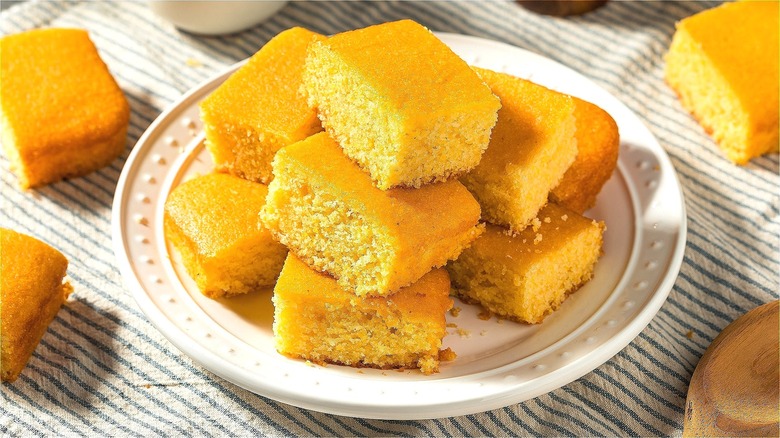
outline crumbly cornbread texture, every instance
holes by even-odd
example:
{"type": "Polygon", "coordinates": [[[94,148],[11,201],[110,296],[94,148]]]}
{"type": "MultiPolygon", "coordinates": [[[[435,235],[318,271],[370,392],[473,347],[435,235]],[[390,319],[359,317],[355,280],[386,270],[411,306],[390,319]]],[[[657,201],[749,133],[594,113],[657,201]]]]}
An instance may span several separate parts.
{"type": "Polygon", "coordinates": [[[207,140],[206,144],[217,169],[249,180],[267,183],[272,179],[271,162],[276,152],[282,147],[303,139],[310,135],[323,130],[314,109],[309,108],[304,97],[300,93],[302,71],[307,48],[311,42],[322,40],[323,36],[299,27],[295,27],[280,33],[264,46],[201,103],[201,115],[207,140]]]}
{"type": "Polygon", "coordinates": [[[746,164],[751,158],[779,149],[778,124],[780,47],[778,41],[780,9],[777,2],[744,1],[724,4],[680,21],[666,57],[665,77],[668,83],[677,93],[684,108],[688,110],[712,136],[729,159],[739,164],[746,164]]]}
{"type": "Polygon", "coordinates": [[[0,228],[0,380],[12,382],[18,377],[58,311],[72,290],[71,285],[63,281],[69,263],[63,254],[45,243],[34,238],[11,230],[0,228]]]}
{"type": "Polygon", "coordinates": [[[319,271],[325,271],[337,278],[340,286],[359,295],[387,295],[418,280],[433,267],[439,267],[454,258],[484,230],[478,225],[480,207],[468,191],[456,180],[426,185],[418,189],[399,188],[383,191],[374,186],[369,176],[343,154],[341,149],[327,133],[320,133],[280,150],[273,161],[274,179],[269,186],[268,198],[262,214],[263,222],[294,254],[319,271]]]}
{"type": "Polygon", "coordinates": [[[506,229],[498,226],[488,225],[485,233],[455,261],[447,265],[452,279],[454,293],[466,301],[478,303],[493,313],[521,322],[540,323],[549,314],[558,308],[568,294],[590,279],[596,262],[601,253],[604,224],[583,217],[570,210],[551,203],[540,211],[537,223],[528,227],[514,237],[509,235],[506,229]]]}
{"type": "Polygon", "coordinates": [[[251,292],[263,287],[273,285],[282,267],[287,252],[285,247],[274,240],[271,234],[260,222],[259,215],[267,194],[267,186],[226,174],[208,174],[188,181],[176,187],[165,202],[164,225],[166,238],[181,254],[184,266],[203,294],[213,298],[251,292]]]}
{"type": "Polygon", "coordinates": [[[283,354],[320,363],[325,362],[354,366],[384,368],[420,368],[423,373],[430,374],[438,371],[440,346],[446,331],[445,314],[452,306],[449,277],[444,269],[435,269],[413,284],[388,297],[359,298],[350,292],[343,290],[332,277],[315,271],[291,254],[287,260],[274,290],[275,315],[273,328],[277,350],[283,354]]]}
{"type": "Polygon", "coordinates": [[[597,197],[603,186],[610,178],[617,164],[620,140],[617,124],[609,114],[598,106],[573,96],[576,125],[575,137],[577,142],[577,155],[575,160],[566,172],[558,185],[551,191],[549,199],[580,214],[595,205],[597,197]]]}
{"type": "Polygon", "coordinates": [[[471,69],[443,43],[424,27],[410,20],[402,20],[342,33],[311,45],[306,61],[304,84],[310,106],[317,107],[324,127],[343,148],[345,153],[369,173],[380,189],[398,186],[418,187],[426,183],[445,180],[475,167],[487,146],[500,104],[499,100],[471,69]]]}
{"type": "Polygon", "coordinates": [[[566,171],[574,161],[577,151],[575,132],[574,104],[570,97],[525,80],[507,74],[474,68],[501,100],[502,104],[489,146],[478,166],[471,172],[463,176],[461,180],[480,203],[484,221],[509,227],[514,233],[524,229],[546,203],[550,192],[560,181],[566,171]]]}
{"type": "Polygon", "coordinates": [[[80,176],[108,165],[124,150],[130,112],[127,100],[98,53],[87,32],[79,29],[52,29],[35,30],[3,37],[0,41],[0,125],[3,148],[22,189],[36,187],[66,178],[80,176]]]}

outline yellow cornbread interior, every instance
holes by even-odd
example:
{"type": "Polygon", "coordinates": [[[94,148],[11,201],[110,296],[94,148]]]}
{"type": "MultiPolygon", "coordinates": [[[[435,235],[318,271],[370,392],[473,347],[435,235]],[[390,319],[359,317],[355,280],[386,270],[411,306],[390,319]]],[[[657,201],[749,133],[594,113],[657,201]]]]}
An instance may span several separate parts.
{"type": "Polygon", "coordinates": [[[203,294],[213,298],[251,292],[266,286],[273,285],[282,267],[287,251],[285,247],[274,240],[270,232],[262,226],[259,215],[267,194],[267,186],[225,174],[209,174],[189,180],[178,186],[171,192],[165,204],[164,223],[166,238],[180,252],[184,266],[203,294]]]}
{"type": "Polygon", "coordinates": [[[277,350],[283,354],[320,363],[326,362],[346,365],[382,368],[420,368],[423,373],[430,374],[438,371],[438,357],[442,339],[446,332],[445,313],[451,306],[449,277],[444,269],[433,270],[411,285],[388,297],[358,298],[353,294],[340,288],[335,280],[327,275],[315,271],[291,254],[287,259],[274,290],[274,331],[277,350]]]}
{"type": "Polygon", "coordinates": [[[487,150],[478,166],[460,179],[480,203],[484,221],[509,227],[513,232],[523,230],[546,203],[549,193],[560,181],[566,171],[574,161],[577,151],[575,132],[574,104],[570,97],[525,80],[507,74],[474,68],[502,101],[502,107],[487,150]]]}
{"type": "Polygon", "coordinates": [[[207,142],[207,147],[213,158],[216,169],[253,181],[268,183],[272,179],[271,162],[276,152],[282,147],[305,138],[322,129],[314,109],[309,108],[304,97],[299,92],[306,50],[310,43],[325,38],[320,35],[302,28],[295,27],[280,33],[265,45],[208,97],[200,106],[207,142]]]}
{"type": "Polygon", "coordinates": [[[677,92],[682,104],[712,136],[729,159],[739,164],[746,164],[751,158],[779,149],[778,120],[780,47],[778,41],[780,11],[777,2],[760,2],[747,1],[724,4],[680,21],[666,57],[665,77],[668,84],[677,92]]]}
{"type": "Polygon", "coordinates": [[[79,29],[52,29],[33,30],[3,37],[0,41],[0,121],[3,148],[22,189],[37,187],[66,178],[84,175],[109,164],[123,152],[130,115],[129,106],[124,95],[99,55],[87,32],[79,29]]]}
{"type": "Polygon", "coordinates": [[[325,133],[320,133],[280,150],[273,162],[274,177],[262,215],[265,225],[296,255],[318,271],[328,272],[336,278],[340,287],[360,295],[388,295],[416,281],[433,268],[443,266],[448,260],[453,259],[483,231],[478,224],[480,207],[464,186],[455,180],[422,186],[418,189],[394,189],[383,192],[374,186],[369,176],[343,154],[340,147],[325,133]]]}
{"type": "Polygon", "coordinates": [[[378,188],[387,189],[397,186],[417,187],[464,173],[477,165],[488,143],[500,103],[490,90],[468,66],[443,43],[424,27],[410,20],[402,20],[342,33],[311,45],[306,61],[303,81],[310,105],[317,108],[324,127],[343,148],[345,153],[371,175],[378,188]]]}
{"type": "Polygon", "coordinates": [[[11,230],[0,228],[0,380],[13,382],[18,377],[52,321],[72,289],[68,282],[62,283],[66,273],[68,262],[63,254],[46,244],[34,238],[11,230]]]}
{"type": "Polygon", "coordinates": [[[576,123],[575,137],[577,144],[577,155],[575,160],[566,172],[560,182],[550,193],[550,201],[566,207],[580,214],[595,205],[597,196],[604,185],[610,178],[617,164],[620,139],[617,125],[613,118],[604,110],[593,104],[578,98],[572,97],[574,104],[574,112],[576,123]]]}
{"type": "Polygon", "coordinates": [[[452,278],[454,293],[465,301],[478,303],[493,313],[521,322],[539,323],[562,303],[568,294],[590,279],[596,262],[601,252],[604,224],[583,217],[570,210],[551,203],[540,211],[536,222],[513,237],[502,227],[488,225],[485,233],[455,261],[447,266],[452,278]]]}

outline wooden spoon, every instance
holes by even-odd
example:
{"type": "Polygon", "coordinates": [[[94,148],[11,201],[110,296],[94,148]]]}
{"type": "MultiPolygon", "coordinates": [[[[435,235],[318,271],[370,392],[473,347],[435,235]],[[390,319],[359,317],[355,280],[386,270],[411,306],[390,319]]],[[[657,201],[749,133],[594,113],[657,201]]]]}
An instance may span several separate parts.
{"type": "Polygon", "coordinates": [[[687,397],[683,436],[778,436],[780,432],[778,420],[780,416],[779,394],[780,390],[779,340],[780,326],[778,315],[780,301],[774,301],[752,310],[728,325],[715,339],[702,356],[692,376],[687,397]]]}

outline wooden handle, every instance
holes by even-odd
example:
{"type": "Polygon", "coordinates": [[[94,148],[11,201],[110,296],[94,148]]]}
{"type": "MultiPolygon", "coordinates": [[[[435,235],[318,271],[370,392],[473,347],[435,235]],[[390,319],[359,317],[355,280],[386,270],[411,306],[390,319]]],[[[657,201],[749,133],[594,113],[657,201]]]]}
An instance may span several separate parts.
{"type": "Polygon", "coordinates": [[[775,301],[756,308],[734,321],[721,332],[704,353],[692,376],[687,397],[683,436],[778,436],[780,432],[778,420],[780,413],[780,372],[779,347],[780,319],[778,315],[780,301],[775,301]]]}

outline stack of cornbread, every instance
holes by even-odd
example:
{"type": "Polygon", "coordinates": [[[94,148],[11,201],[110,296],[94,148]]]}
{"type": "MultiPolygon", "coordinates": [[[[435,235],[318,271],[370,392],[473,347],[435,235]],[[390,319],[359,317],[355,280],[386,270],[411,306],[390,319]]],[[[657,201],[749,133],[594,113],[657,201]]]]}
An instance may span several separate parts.
{"type": "MultiPolygon", "coordinates": [[[[596,144],[590,161],[576,173],[575,100],[514,77],[471,68],[423,26],[405,19],[326,37],[295,27],[276,36],[201,104],[208,149],[222,174],[199,177],[177,187],[166,202],[165,235],[182,254],[183,263],[204,294],[216,298],[274,285],[276,349],[282,354],[315,362],[386,368],[418,368],[426,374],[437,372],[447,310],[452,307],[450,273],[459,296],[520,321],[539,322],[541,318],[523,312],[546,314],[559,304],[565,294],[589,278],[600,251],[602,225],[583,218],[578,213],[591,206],[615,164],[592,181],[588,167],[617,147],[596,144]],[[561,206],[546,205],[548,196],[563,178],[573,190],[562,183],[553,193],[561,206]]],[[[602,110],[587,106],[588,115],[602,110]]]]}
{"type": "Polygon", "coordinates": [[[285,354],[315,361],[384,368],[413,367],[429,374],[438,370],[440,346],[446,331],[445,312],[451,307],[449,275],[441,267],[455,258],[481,233],[479,204],[456,177],[476,166],[488,143],[500,103],[469,66],[425,28],[411,21],[400,21],[339,34],[311,45],[305,62],[302,86],[310,108],[316,108],[326,130],[279,151],[273,161],[273,179],[262,215],[263,223],[291,251],[274,292],[276,349],[285,354]],[[393,63],[376,61],[384,56],[394,59],[393,63]]]}
{"type": "Polygon", "coordinates": [[[601,253],[604,224],[584,218],[581,214],[595,204],[596,196],[616,166],[619,141],[616,123],[608,114],[594,105],[513,76],[482,69],[475,69],[503,102],[490,143],[480,165],[461,179],[480,203],[487,226],[486,232],[448,268],[452,277],[454,293],[465,301],[478,303],[499,316],[526,323],[539,323],[562,303],[568,294],[590,279],[596,262],[601,253]]]}

